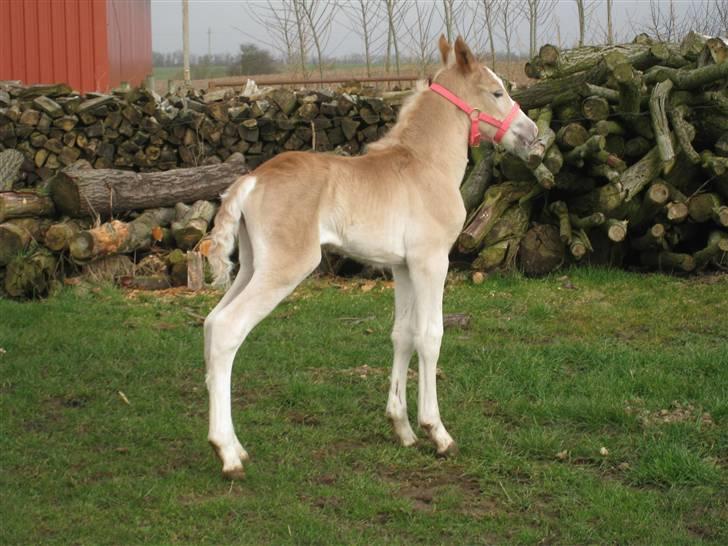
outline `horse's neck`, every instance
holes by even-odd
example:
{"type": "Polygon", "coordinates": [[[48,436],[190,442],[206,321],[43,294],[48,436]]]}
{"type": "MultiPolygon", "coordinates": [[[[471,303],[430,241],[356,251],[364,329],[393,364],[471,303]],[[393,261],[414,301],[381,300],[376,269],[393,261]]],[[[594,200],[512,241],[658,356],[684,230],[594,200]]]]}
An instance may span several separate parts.
{"type": "Polygon", "coordinates": [[[408,149],[421,165],[423,169],[432,169],[452,175],[453,183],[459,184],[462,172],[467,162],[469,121],[467,116],[444,99],[425,89],[420,96],[414,98],[414,103],[401,113],[400,118],[391,131],[391,137],[385,137],[382,142],[382,146],[399,145],[408,149]]]}

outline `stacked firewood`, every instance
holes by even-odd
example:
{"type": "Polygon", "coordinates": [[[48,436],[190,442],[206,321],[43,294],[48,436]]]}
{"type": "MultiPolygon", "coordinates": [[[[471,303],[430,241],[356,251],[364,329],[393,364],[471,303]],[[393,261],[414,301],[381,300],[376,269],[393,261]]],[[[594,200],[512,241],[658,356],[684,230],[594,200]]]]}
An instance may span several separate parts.
{"type": "MultiPolygon", "coordinates": [[[[203,287],[204,275],[202,255],[207,251],[203,238],[208,232],[215,214],[220,193],[247,170],[243,156],[236,152],[224,163],[159,172],[140,173],[111,169],[93,169],[87,162],[79,161],[58,173],[50,181],[46,192],[28,191],[0,191],[0,283],[4,292],[11,296],[42,296],[48,293],[59,279],[78,273],[94,278],[121,281],[124,285],[159,288],[185,284],[193,288],[203,287]]],[[[0,161],[15,150],[0,152],[0,161]]]]}
{"type": "Polygon", "coordinates": [[[0,150],[17,149],[25,157],[20,184],[32,186],[49,179],[59,170],[81,159],[87,160],[96,168],[117,168],[144,171],[196,166],[225,160],[233,153],[244,153],[251,169],[281,151],[311,149],[326,151],[337,149],[348,154],[358,153],[364,144],[378,139],[394,122],[401,97],[394,92],[382,97],[360,97],[351,94],[277,89],[250,97],[241,95],[232,90],[197,91],[185,90],[162,97],[144,89],[122,90],[106,95],[91,93],[80,95],[65,85],[46,85],[22,86],[13,82],[0,82],[0,150]]]}
{"type": "Polygon", "coordinates": [[[633,266],[670,271],[694,271],[710,266],[728,267],[728,53],[728,42],[691,33],[681,44],[654,43],[642,35],[629,44],[606,47],[587,47],[564,51],[546,44],[525,68],[528,75],[541,80],[512,94],[539,127],[539,138],[525,161],[485,146],[478,154],[479,160],[462,186],[462,193],[470,216],[458,242],[458,250],[472,258],[473,268],[485,271],[517,267],[529,274],[545,274],[570,261],[633,266]]]}

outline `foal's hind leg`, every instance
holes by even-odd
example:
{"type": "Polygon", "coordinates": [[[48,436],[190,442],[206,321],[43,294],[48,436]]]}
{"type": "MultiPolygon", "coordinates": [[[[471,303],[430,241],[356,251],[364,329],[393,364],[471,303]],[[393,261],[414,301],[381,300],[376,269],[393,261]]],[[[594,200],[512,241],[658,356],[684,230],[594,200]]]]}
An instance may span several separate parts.
{"type": "MultiPolygon", "coordinates": [[[[204,332],[205,342],[205,361],[209,362],[210,337],[212,331],[210,327],[214,322],[212,318],[229,303],[237,297],[245,288],[251,280],[253,273],[253,254],[252,245],[244,222],[241,222],[239,229],[238,247],[239,261],[239,270],[232,284],[218,303],[209,314],[205,322],[204,332]]],[[[250,458],[236,436],[234,440],[237,453],[241,460],[246,460],[250,458]]]]}
{"type": "Polygon", "coordinates": [[[311,255],[294,263],[270,264],[256,268],[250,281],[238,296],[206,320],[206,355],[207,375],[206,380],[210,401],[210,418],[208,439],[223,464],[223,476],[233,479],[243,477],[242,454],[234,431],[231,413],[231,375],[235,354],[251,330],[314,269],[320,258],[320,250],[316,247],[317,256],[311,255]]]}
{"type": "Polygon", "coordinates": [[[392,424],[395,433],[404,447],[415,443],[417,438],[411,427],[407,413],[407,404],[406,393],[408,368],[414,349],[414,325],[415,306],[414,293],[409,274],[406,266],[393,266],[393,272],[395,283],[395,320],[391,337],[393,345],[394,357],[389,395],[387,405],[386,413],[392,424]]]}

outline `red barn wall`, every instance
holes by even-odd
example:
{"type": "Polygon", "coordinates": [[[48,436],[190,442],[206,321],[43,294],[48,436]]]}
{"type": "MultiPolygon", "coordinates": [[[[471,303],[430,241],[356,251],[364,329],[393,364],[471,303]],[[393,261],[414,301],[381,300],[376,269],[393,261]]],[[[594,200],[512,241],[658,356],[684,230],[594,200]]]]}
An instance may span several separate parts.
{"type": "Polygon", "coordinates": [[[123,80],[133,85],[141,85],[145,77],[152,73],[151,11],[151,0],[107,0],[108,39],[109,77],[111,87],[117,87],[123,80]]]}
{"type": "Polygon", "coordinates": [[[106,91],[124,81],[138,86],[152,69],[150,0],[0,0],[0,79],[18,79],[27,84],[40,83],[66,83],[80,92],[94,91],[106,91]]]}

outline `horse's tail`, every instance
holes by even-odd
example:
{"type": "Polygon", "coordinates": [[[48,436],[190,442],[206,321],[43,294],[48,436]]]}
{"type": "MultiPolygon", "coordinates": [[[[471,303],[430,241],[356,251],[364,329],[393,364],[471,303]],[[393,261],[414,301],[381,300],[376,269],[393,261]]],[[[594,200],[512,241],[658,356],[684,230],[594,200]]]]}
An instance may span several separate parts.
{"type": "MultiPolygon", "coordinates": [[[[236,237],[248,237],[243,211],[243,206],[246,198],[255,185],[256,180],[254,176],[247,175],[237,179],[222,196],[221,206],[215,218],[214,227],[211,231],[210,239],[212,243],[207,256],[213,275],[213,285],[220,287],[227,287],[230,282],[230,274],[232,267],[230,256],[234,250],[236,237]]],[[[250,246],[247,240],[245,247],[250,246]]]]}

